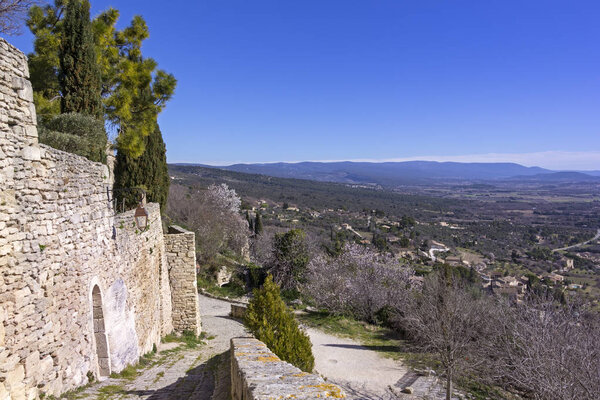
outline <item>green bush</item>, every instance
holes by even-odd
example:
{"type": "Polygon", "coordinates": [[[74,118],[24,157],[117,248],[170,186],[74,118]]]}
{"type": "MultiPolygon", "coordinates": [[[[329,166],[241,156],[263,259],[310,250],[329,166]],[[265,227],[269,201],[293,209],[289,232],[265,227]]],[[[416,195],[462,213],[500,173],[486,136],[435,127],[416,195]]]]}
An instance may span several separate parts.
{"type": "Polygon", "coordinates": [[[312,352],[312,346],[308,335],[300,329],[292,313],[285,305],[281,297],[279,288],[274,282],[270,274],[266,279],[262,288],[254,290],[254,296],[248,306],[245,322],[251,333],[259,340],[265,343],[267,347],[283,360],[289,362],[304,371],[311,372],[314,367],[314,358],[312,352]]]}
{"type": "Polygon", "coordinates": [[[59,114],[46,122],[40,124],[38,129],[39,141],[56,149],[79,155],[87,158],[92,161],[106,163],[106,149],[108,141],[103,121],[88,115],[75,113],[59,114]]]}

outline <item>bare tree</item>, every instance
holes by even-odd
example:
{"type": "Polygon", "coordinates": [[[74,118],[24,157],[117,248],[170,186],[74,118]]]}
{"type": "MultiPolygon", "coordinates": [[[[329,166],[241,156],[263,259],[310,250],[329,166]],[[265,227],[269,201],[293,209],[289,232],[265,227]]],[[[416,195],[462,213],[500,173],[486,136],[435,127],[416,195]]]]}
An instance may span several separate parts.
{"type": "Polygon", "coordinates": [[[309,265],[309,277],[306,292],[322,307],[336,313],[351,315],[357,318],[372,322],[376,322],[379,313],[389,307],[396,308],[404,302],[409,284],[409,279],[413,273],[412,269],[401,265],[395,258],[387,254],[381,254],[368,247],[355,244],[348,244],[336,259],[323,254],[314,258],[309,265]]]}
{"type": "Polygon", "coordinates": [[[273,238],[276,232],[272,229],[266,228],[261,235],[254,235],[251,240],[250,247],[250,254],[252,262],[258,265],[268,265],[272,262],[273,250],[273,238]]]}
{"type": "Polygon", "coordinates": [[[453,382],[459,374],[465,371],[473,371],[484,358],[474,356],[481,350],[483,341],[494,334],[495,325],[492,320],[496,315],[491,307],[493,303],[459,277],[438,272],[425,279],[421,290],[414,293],[410,300],[408,310],[401,319],[401,324],[417,346],[427,352],[435,354],[443,369],[446,379],[446,399],[451,400],[453,391],[453,382]]]}
{"type": "Polygon", "coordinates": [[[512,309],[510,314],[505,314],[505,323],[501,325],[504,330],[490,346],[492,356],[489,360],[491,372],[490,380],[500,383],[524,393],[533,399],[548,400],[600,399],[600,321],[597,313],[588,312],[579,305],[561,306],[552,299],[542,299],[536,298],[516,306],[512,309]]]}
{"type": "Polygon", "coordinates": [[[221,251],[229,250],[242,257],[247,250],[248,244],[248,222],[239,214],[239,198],[234,190],[230,189],[225,185],[211,185],[206,190],[190,189],[180,185],[171,185],[167,209],[168,215],[172,218],[195,232],[197,245],[199,252],[198,257],[204,261],[209,261],[221,251]]]}
{"type": "Polygon", "coordinates": [[[7,34],[18,34],[21,30],[21,25],[30,7],[39,3],[39,1],[33,0],[0,0],[0,33],[7,34]]]}

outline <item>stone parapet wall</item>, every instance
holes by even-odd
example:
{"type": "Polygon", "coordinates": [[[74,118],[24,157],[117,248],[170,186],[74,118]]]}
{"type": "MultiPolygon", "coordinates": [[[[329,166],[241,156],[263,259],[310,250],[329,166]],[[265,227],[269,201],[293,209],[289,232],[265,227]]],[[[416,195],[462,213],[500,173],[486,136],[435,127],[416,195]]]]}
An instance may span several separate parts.
{"type": "Polygon", "coordinates": [[[231,313],[232,318],[234,318],[243,320],[245,318],[247,310],[247,305],[235,304],[231,304],[231,310],[230,315],[231,313]]]}
{"type": "MultiPolygon", "coordinates": [[[[142,233],[136,226],[132,211],[115,215],[110,202],[112,182],[106,165],[38,144],[31,87],[28,77],[26,56],[0,38],[0,399],[33,399],[43,395],[57,395],[86,383],[91,375],[97,378],[112,372],[118,372],[158,344],[162,336],[172,331],[172,297],[159,204],[148,204],[149,226],[142,233]]],[[[187,251],[185,265],[189,265],[194,254],[187,251]]],[[[175,287],[186,286],[180,282],[175,287]]]]}
{"type": "Polygon", "coordinates": [[[253,338],[232,338],[231,343],[231,395],[233,400],[252,400],[287,399],[346,398],[345,394],[339,386],[327,383],[317,375],[306,373],[286,362],[281,361],[276,355],[269,350],[265,344],[253,338]]]}
{"type": "Polygon", "coordinates": [[[165,244],[167,256],[167,263],[169,267],[169,278],[171,287],[172,301],[172,317],[174,330],[180,333],[187,331],[193,332],[198,336],[201,331],[201,324],[197,284],[196,260],[195,247],[195,234],[176,226],[172,226],[168,228],[170,233],[165,235],[165,244]]]}

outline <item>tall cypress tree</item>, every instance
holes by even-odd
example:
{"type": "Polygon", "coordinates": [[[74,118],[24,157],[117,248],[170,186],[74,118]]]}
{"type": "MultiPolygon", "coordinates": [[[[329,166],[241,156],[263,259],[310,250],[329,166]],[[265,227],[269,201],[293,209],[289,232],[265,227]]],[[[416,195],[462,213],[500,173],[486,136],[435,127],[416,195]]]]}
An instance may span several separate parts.
{"type": "MultiPolygon", "coordinates": [[[[114,186],[116,189],[123,188],[133,188],[137,187],[142,188],[146,191],[148,202],[159,202],[162,211],[166,205],[168,194],[170,181],[166,158],[166,147],[160,130],[157,123],[155,130],[148,136],[144,138],[145,142],[145,151],[140,157],[134,158],[119,150],[117,152],[115,171],[115,181],[114,186]]],[[[126,192],[120,192],[116,191],[117,198],[125,198],[128,205],[133,207],[138,199],[134,194],[131,195],[126,192]]]]}
{"type": "Polygon", "coordinates": [[[60,61],[59,84],[62,96],[61,101],[61,113],[74,112],[88,114],[101,119],[103,113],[101,95],[101,74],[96,55],[89,13],[90,3],[86,0],[69,0],[66,6],[59,56],[60,61]]]}
{"type": "Polygon", "coordinates": [[[257,211],[254,226],[254,231],[256,235],[261,235],[263,231],[263,226],[261,214],[257,211]]]}

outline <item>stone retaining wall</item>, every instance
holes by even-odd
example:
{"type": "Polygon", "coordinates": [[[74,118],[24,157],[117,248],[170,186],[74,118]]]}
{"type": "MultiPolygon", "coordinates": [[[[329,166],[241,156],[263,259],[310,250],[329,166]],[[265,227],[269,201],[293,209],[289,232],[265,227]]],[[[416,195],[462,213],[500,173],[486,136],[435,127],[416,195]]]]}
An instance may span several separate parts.
{"type": "MultiPolygon", "coordinates": [[[[0,399],[33,399],[45,394],[55,396],[88,382],[90,376],[100,378],[112,372],[118,372],[158,344],[161,336],[173,331],[171,308],[180,296],[171,292],[167,254],[158,204],[148,204],[149,226],[143,233],[136,226],[132,211],[115,215],[110,202],[111,175],[106,165],[38,144],[35,114],[26,56],[0,38],[0,399]]],[[[188,251],[184,265],[189,266],[194,254],[188,251]]],[[[184,233],[187,247],[190,235],[184,233]]],[[[198,314],[197,301],[192,314],[198,314]]],[[[175,288],[186,286],[179,281],[175,288]]],[[[180,308],[177,315],[187,313],[180,308]]]]}
{"type": "Polygon", "coordinates": [[[172,225],[169,229],[169,234],[165,235],[165,242],[167,254],[167,261],[169,268],[169,275],[172,297],[172,317],[174,329],[179,332],[188,331],[193,332],[198,336],[201,331],[201,323],[198,297],[195,246],[195,234],[180,227],[172,225]]]}
{"type": "Polygon", "coordinates": [[[233,400],[252,400],[287,399],[346,398],[341,388],[336,385],[327,383],[319,376],[306,373],[286,362],[282,361],[267,348],[265,344],[253,338],[232,338],[231,343],[231,383],[233,400]]]}
{"type": "Polygon", "coordinates": [[[244,319],[246,314],[247,309],[246,305],[235,304],[231,304],[231,315],[233,318],[240,319],[244,319]]]}

